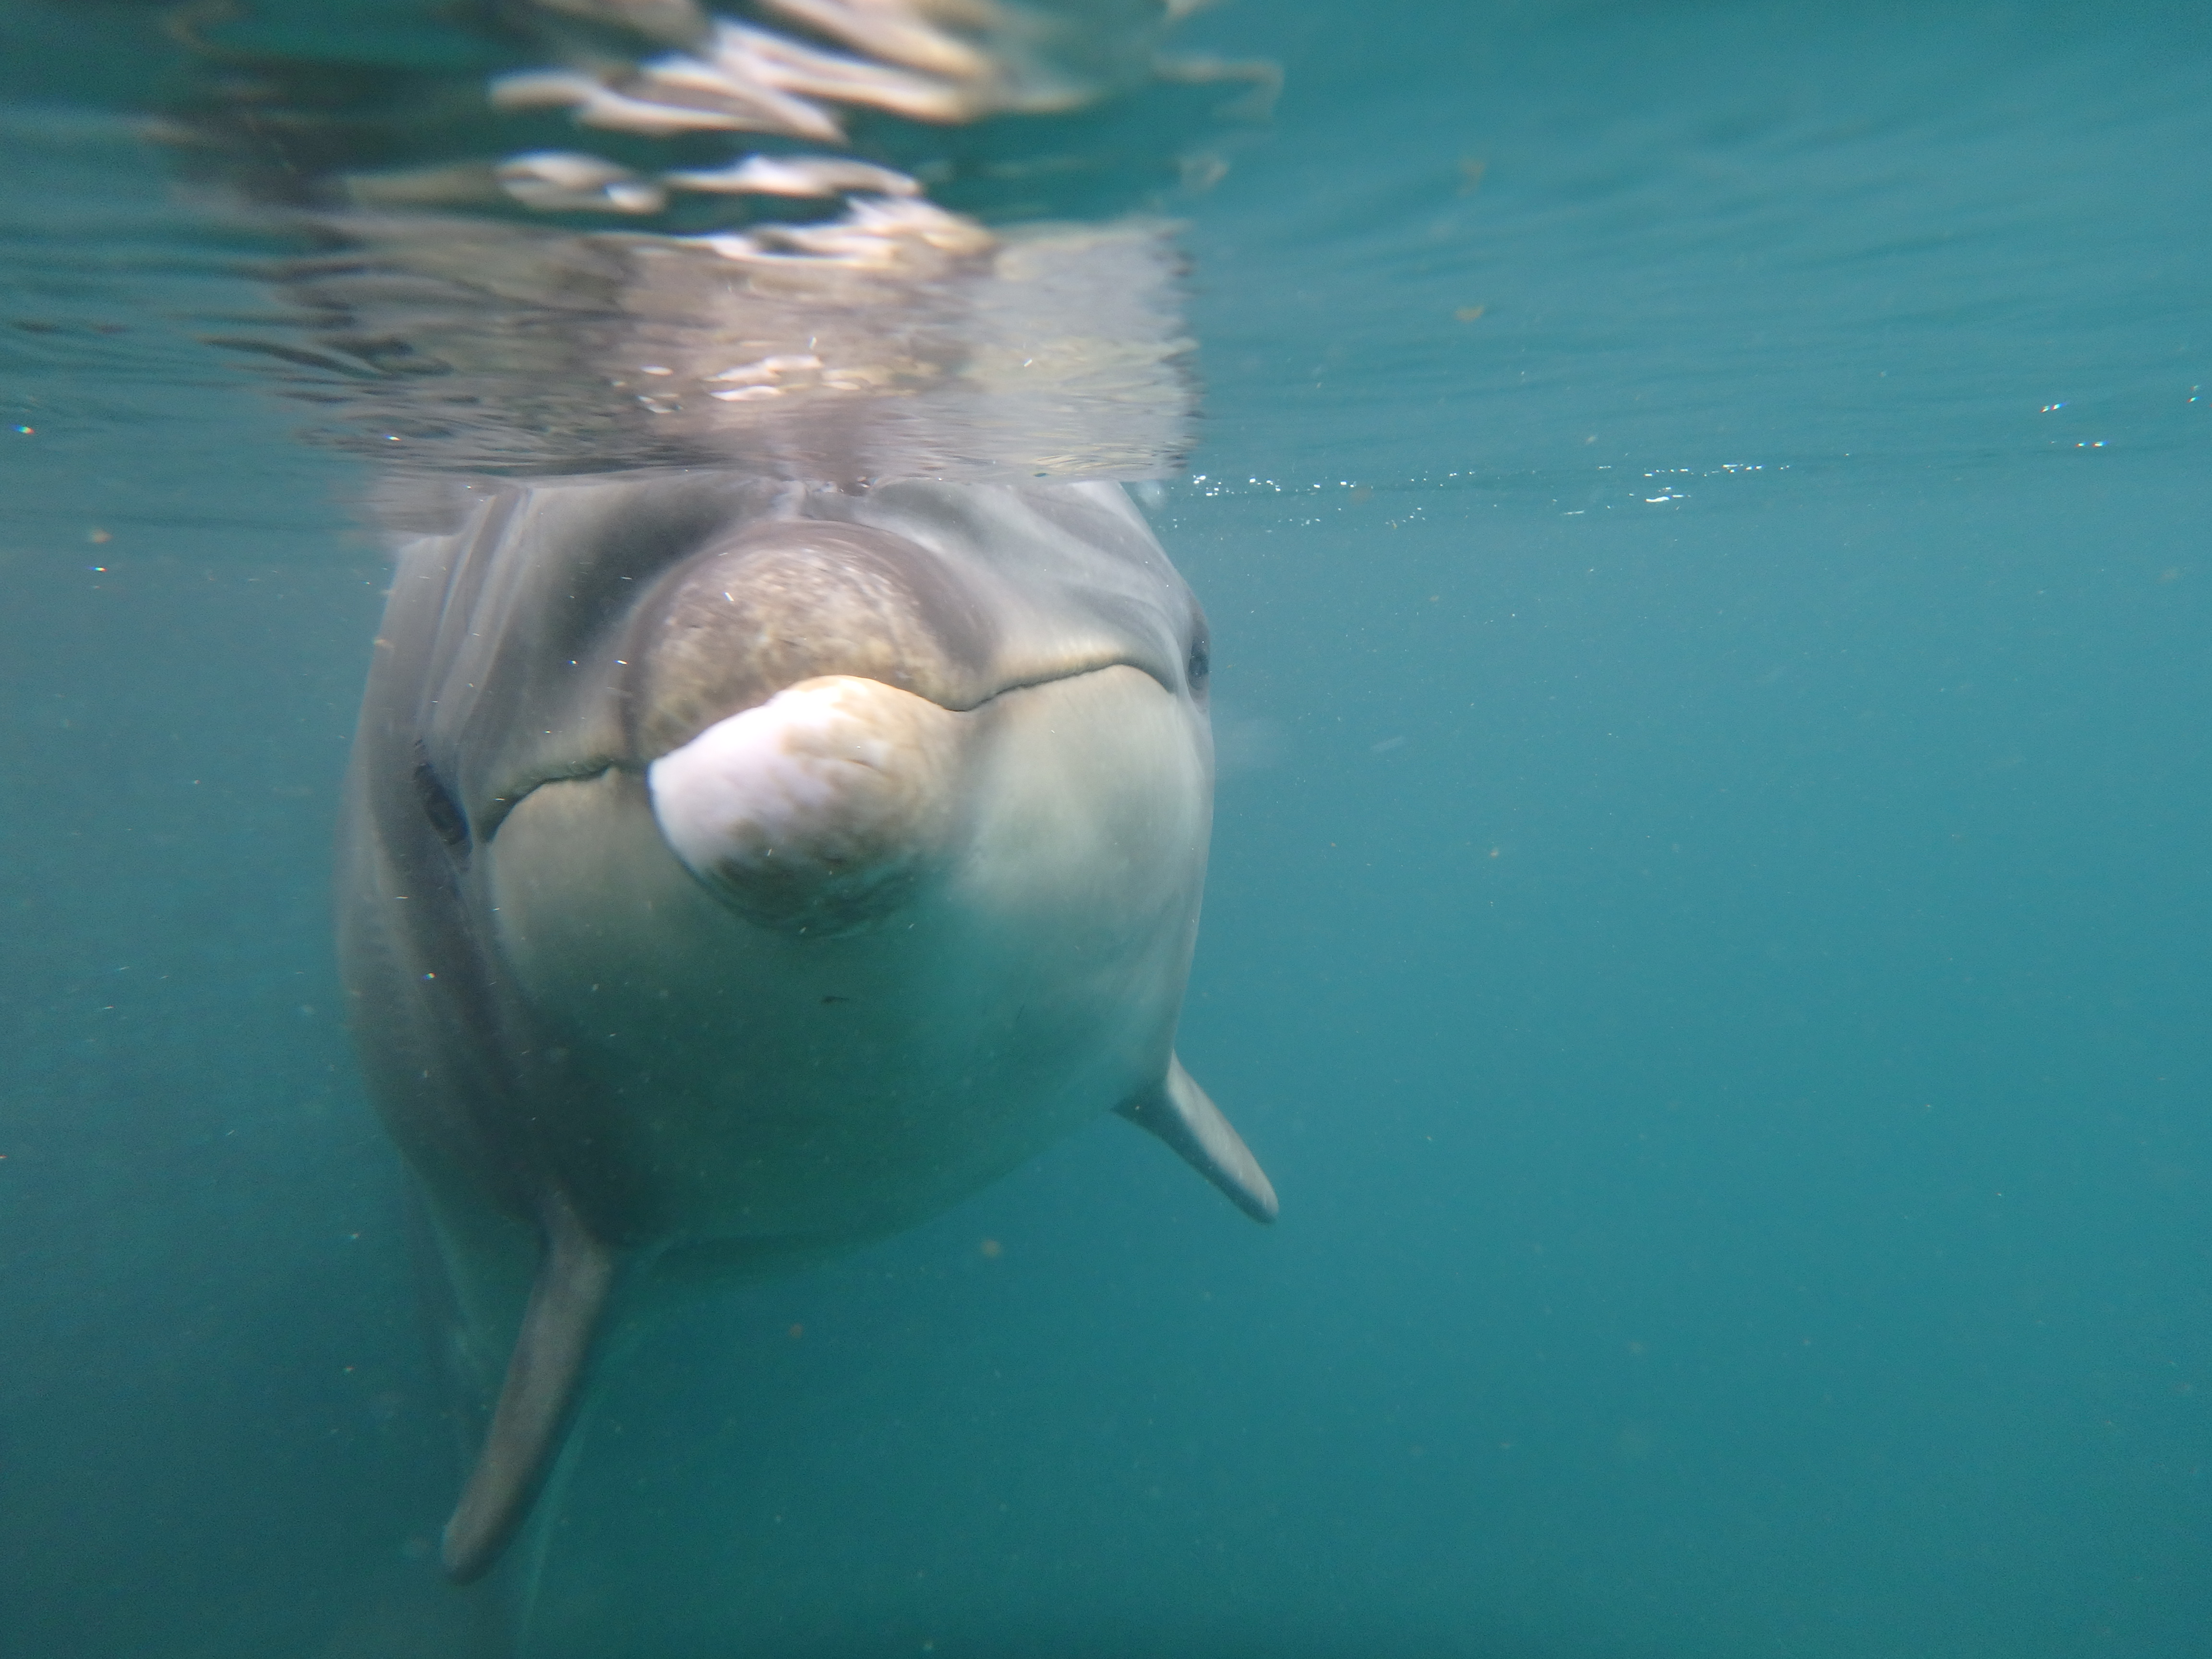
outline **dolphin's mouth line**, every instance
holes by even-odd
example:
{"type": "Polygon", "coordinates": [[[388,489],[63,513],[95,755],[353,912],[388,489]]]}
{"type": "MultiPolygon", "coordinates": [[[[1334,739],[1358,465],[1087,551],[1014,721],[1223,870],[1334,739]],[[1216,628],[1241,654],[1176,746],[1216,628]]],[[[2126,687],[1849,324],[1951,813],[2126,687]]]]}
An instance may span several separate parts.
{"type": "Polygon", "coordinates": [[[1129,667],[1152,679],[1172,696],[1177,689],[1165,682],[1155,668],[1127,654],[1101,658],[1063,671],[1037,674],[1009,681],[973,703],[965,705],[938,704],[952,714],[972,713],[1015,692],[1082,678],[1118,667],[1129,667]]]}
{"type": "MultiPolygon", "coordinates": [[[[492,841],[507,817],[539,788],[556,783],[591,781],[613,772],[628,772],[641,777],[654,762],[627,757],[600,756],[545,770],[490,799],[483,823],[475,827],[476,838],[483,844],[492,841]]],[[[1134,669],[1173,696],[1177,690],[1165,682],[1154,667],[1127,655],[1115,655],[1055,672],[1038,674],[1009,681],[973,703],[951,704],[924,697],[952,714],[973,714],[1014,693],[1081,678],[1122,666],[1134,669]]],[[[783,687],[753,708],[760,707],[788,687],[783,687]]],[[[721,718],[729,719],[748,711],[739,708],[721,718]]]]}

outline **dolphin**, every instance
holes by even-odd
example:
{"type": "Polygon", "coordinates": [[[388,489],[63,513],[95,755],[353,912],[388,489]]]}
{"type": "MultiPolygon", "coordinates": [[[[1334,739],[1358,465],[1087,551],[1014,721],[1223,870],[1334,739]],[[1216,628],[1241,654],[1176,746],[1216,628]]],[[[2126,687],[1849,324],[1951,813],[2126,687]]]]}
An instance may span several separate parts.
{"type": "Polygon", "coordinates": [[[1208,857],[1212,769],[1205,616],[1120,485],[1109,483],[811,484],[706,470],[467,483],[458,522],[402,550],[361,714],[341,830],[337,902],[341,964],[370,1094],[420,1188],[460,1360],[489,1413],[442,1546],[445,1570],[463,1583],[485,1574],[528,1516],[613,1319],[689,1290],[795,1269],[895,1233],[947,1209],[1102,1113],[1115,1112],[1158,1136],[1255,1219],[1273,1220],[1278,1200],[1256,1161],[1173,1052],[1208,857]]]}

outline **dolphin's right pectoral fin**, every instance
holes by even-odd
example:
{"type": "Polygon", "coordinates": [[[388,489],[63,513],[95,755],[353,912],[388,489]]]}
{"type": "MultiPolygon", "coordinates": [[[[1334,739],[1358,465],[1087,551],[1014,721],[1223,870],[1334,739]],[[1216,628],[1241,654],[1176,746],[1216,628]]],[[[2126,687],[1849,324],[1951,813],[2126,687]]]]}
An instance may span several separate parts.
{"type": "Polygon", "coordinates": [[[542,1218],[544,1252],[488,1433],[442,1540],[441,1561],[447,1574],[456,1583],[471,1583],[489,1570],[521,1525],[559,1447],[585,1380],[593,1339],[605,1317],[617,1266],[612,1249],[591,1236],[562,1194],[550,1196],[542,1218]]]}
{"type": "Polygon", "coordinates": [[[1271,1182],[1235,1129],[1172,1054],[1165,1078],[1157,1090],[1117,1107],[1118,1114],[1157,1135],[1255,1219],[1266,1223],[1275,1220],[1279,1206],[1271,1182]]]}

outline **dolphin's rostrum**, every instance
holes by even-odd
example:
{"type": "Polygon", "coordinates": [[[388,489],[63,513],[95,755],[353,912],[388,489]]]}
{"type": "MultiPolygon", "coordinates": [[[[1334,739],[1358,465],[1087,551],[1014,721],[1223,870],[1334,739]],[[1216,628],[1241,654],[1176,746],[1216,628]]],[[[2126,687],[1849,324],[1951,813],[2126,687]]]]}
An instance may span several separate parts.
{"type": "Polygon", "coordinates": [[[1158,1134],[1257,1218],[1276,1212],[1267,1176],[1172,1052],[1206,862],[1212,781],[1204,616],[1118,484],[808,486],[708,471],[470,485],[458,529],[416,542],[401,558],[360,726],[343,834],[340,950],[373,1095],[417,1178],[453,1301],[455,1358],[495,1405],[443,1547],[447,1571],[463,1582],[486,1572],[526,1516],[611,1317],[694,1284],[785,1271],[896,1231],[944,1210],[1098,1114],[1114,1109],[1158,1134]]]}

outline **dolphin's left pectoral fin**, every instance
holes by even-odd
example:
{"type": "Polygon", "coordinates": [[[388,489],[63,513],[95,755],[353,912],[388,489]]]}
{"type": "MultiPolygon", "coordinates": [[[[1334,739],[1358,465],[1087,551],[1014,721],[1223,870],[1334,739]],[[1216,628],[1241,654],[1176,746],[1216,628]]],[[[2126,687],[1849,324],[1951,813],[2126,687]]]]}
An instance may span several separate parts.
{"type": "Polygon", "coordinates": [[[468,1583],[487,1573],[523,1522],[561,1443],[585,1381],[593,1340],[605,1319],[617,1274],[614,1251],[591,1235],[562,1194],[555,1191],[542,1204],[543,1255],[486,1437],[444,1534],[441,1558],[447,1573],[457,1583],[468,1583]]]}
{"type": "Polygon", "coordinates": [[[1170,1056],[1167,1073],[1158,1089],[1121,1104],[1117,1114],[1157,1135],[1255,1219],[1266,1223],[1275,1220],[1279,1208],[1273,1186],[1249,1150],[1216,1106],[1174,1057],[1170,1056]]]}

